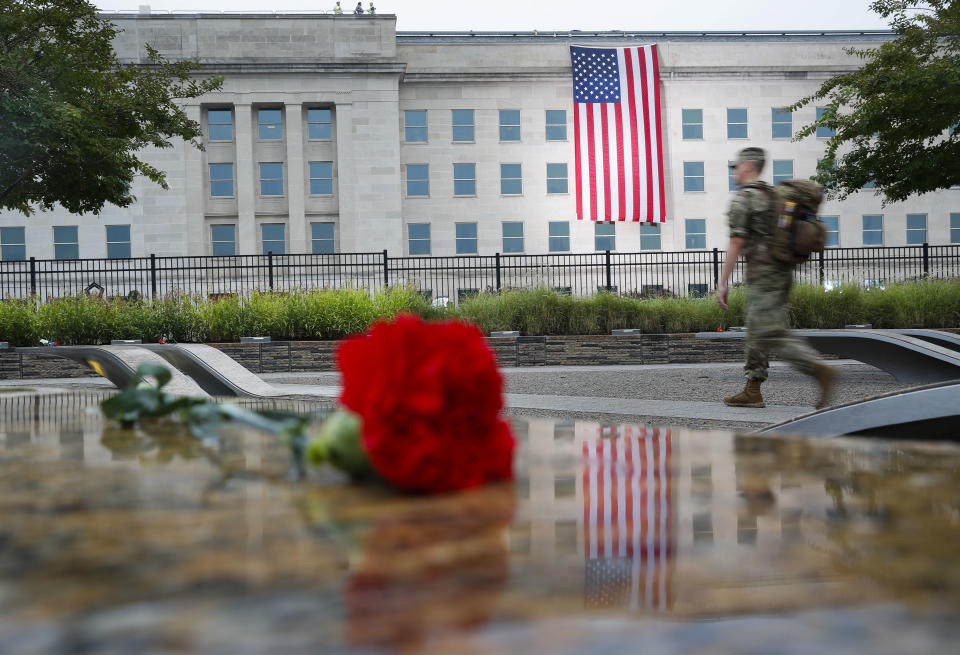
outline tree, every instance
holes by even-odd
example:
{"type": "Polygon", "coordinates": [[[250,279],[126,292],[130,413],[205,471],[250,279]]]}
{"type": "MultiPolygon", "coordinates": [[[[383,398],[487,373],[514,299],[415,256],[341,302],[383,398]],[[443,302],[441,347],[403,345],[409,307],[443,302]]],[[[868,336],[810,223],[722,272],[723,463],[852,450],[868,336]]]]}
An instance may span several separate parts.
{"type": "Polygon", "coordinates": [[[841,199],[873,182],[885,202],[901,201],[914,194],[920,194],[960,185],[960,55],[960,0],[874,0],[870,9],[891,21],[891,27],[898,37],[876,48],[847,50],[865,60],[864,66],[853,72],[837,75],[823,83],[817,92],[799,101],[792,109],[827,100],[822,116],[797,132],[797,140],[813,134],[818,126],[836,131],[828,141],[826,154],[818,166],[816,180],[828,188],[831,196],[841,199]]]}
{"type": "Polygon", "coordinates": [[[169,62],[148,46],[149,65],[121,64],[110,43],[119,29],[108,20],[97,15],[95,7],[84,0],[0,0],[0,207],[30,214],[37,208],[48,210],[58,203],[72,213],[99,212],[106,203],[127,207],[136,200],[129,194],[134,177],[141,174],[167,189],[164,173],[138,157],[142,148],[171,148],[170,138],[179,137],[200,148],[200,127],[176,104],[178,99],[193,98],[220,87],[223,78],[193,79],[190,74],[198,65],[191,62],[169,62]]]}

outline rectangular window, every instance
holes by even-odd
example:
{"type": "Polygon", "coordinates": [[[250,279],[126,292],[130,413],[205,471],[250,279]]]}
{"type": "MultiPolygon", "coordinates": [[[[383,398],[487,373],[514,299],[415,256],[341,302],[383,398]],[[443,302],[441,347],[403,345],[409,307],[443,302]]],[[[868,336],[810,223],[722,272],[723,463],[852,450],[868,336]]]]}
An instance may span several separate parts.
{"type": "Polygon", "coordinates": [[[332,254],[335,252],[334,241],[334,223],[311,223],[311,252],[314,254],[332,254]]]}
{"type": "Polygon", "coordinates": [[[0,230],[0,261],[22,261],[26,259],[25,238],[25,227],[2,227],[0,230]]]}
{"type": "Polygon", "coordinates": [[[659,250],[661,247],[661,225],[658,223],[645,223],[640,223],[640,244],[641,250],[659,250]]]}
{"type": "Polygon", "coordinates": [[[210,195],[213,197],[232,197],[234,194],[233,163],[211,163],[209,166],[210,188],[210,195]]]}
{"type": "MultiPolygon", "coordinates": [[[[816,128],[816,138],[829,138],[835,136],[836,132],[835,129],[818,125],[816,128]]],[[[821,119],[826,111],[826,107],[816,107],[816,117],[818,121],[821,119]]]]}
{"type": "Polygon", "coordinates": [[[735,181],[735,172],[734,167],[736,163],[735,161],[728,161],[728,186],[730,191],[734,191],[739,188],[735,181]]]}
{"type": "Polygon", "coordinates": [[[59,227],[53,227],[54,245],[54,258],[60,260],[79,259],[78,230],[77,226],[61,226],[59,227]]]}
{"type": "MultiPolygon", "coordinates": [[[[310,178],[309,183],[310,195],[333,195],[333,162],[309,162],[309,168],[310,178]]],[[[282,193],[282,179],[280,187],[282,193]]]]}
{"type": "Polygon", "coordinates": [[[883,215],[864,215],[862,218],[862,238],[864,246],[883,246],[883,215]]]}
{"type": "Polygon", "coordinates": [[[212,255],[217,256],[234,256],[236,252],[235,226],[231,224],[222,224],[220,225],[211,225],[211,235],[212,255]]]}
{"type": "Polygon", "coordinates": [[[706,229],[705,227],[706,219],[685,219],[685,233],[686,231],[685,245],[686,249],[702,249],[706,248],[706,229]]]}
{"type": "Polygon", "coordinates": [[[499,110],[499,129],[500,141],[521,141],[521,135],[520,110],[499,110]]]}
{"type": "Polygon", "coordinates": [[[748,110],[745,108],[727,108],[727,139],[744,139],[748,138],[748,110]]]}
{"type": "Polygon", "coordinates": [[[406,195],[409,197],[425,197],[429,196],[429,164],[406,164],[406,195]]]}
{"type": "Polygon", "coordinates": [[[547,194],[564,194],[568,193],[568,167],[567,163],[547,163],[547,194]]]}
{"type": "Polygon", "coordinates": [[[517,163],[515,164],[500,164],[501,174],[501,195],[522,195],[522,165],[517,163]]]}
{"type": "Polygon", "coordinates": [[[504,253],[521,253],[524,251],[523,236],[523,222],[502,222],[502,248],[504,253]]]}
{"type": "Polygon", "coordinates": [[[686,140],[694,140],[703,139],[703,113],[702,109],[682,109],[682,138],[686,140]]]}
{"type": "Polygon", "coordinates": [[[280,140],[282,137],[282,110],[278,109],[260,109],[258,112],[258,129],[259,139],[264,140],[280,140]]]}
{"type": "Polygon", "coordinates": [[[455,142],[472,142],[475,140],[474,131],[474,110],[452,110],[452,140],[455,142]]]}
{"type": "Polygon", "coordinates": [[[208,125],[208,139],[211,141],[231,141],[233,138],[232,111],[229,109],[209,109],[207,113],[208,125]]]}
{"type": "Polygon", "coordinates": [[[773,180],[774,186],[785,180],[794,179],[793,160],[773,160],[773,180]]]}
{"type": "Polygon", "coordinates": [[[477,254],[477,223],[455,223],[456,254],[477,254]]]}
{"type": "Polygon", "coordinates": [[[332,110],[328,109],[308,109],[308,139],[313,140],[330,140],[332,137],[332,110]]]}
{"type": "Polygon", "coordinates": [[[906,241],[907,245],[921,245],[927,241],[927,214],[906,214],[906,241]]]}
{"type": "Polygon", "coordinates": [[[408,245],[409,255],[431,255],[431,248],[430,223],[414,223],[408,225],[408,245]]]}
{"type": "Polygon", "coordinates": [[[862,189],[871,189],[875,188],[876,184],[874,181],[868,181],[863,185],[862,189]]]}
{"type": "Polygon", "coordinates": [[[404,112],[404,138],[406,143],[427,143],[427,110],[408,110],[404,112]]]}
{"type": "Polygon", "coordinates": [[[130,225],[106,225],[106,243],[107,257],[112,259],[131,258],[131,250],[130,225]]]}
{"type": "Polygon", "coordinates": [[[453,164],[454,172],[454,196],[476,196],[476,165],[472,163],[462,163],[460,164],[453,164]]]}
{"type": "Polygon", "coordinates": [[[567,127],[566,110],[546,110],[546,141],[567,141],[567,127]]]}
{"type": "Polygon", "coordinates": [[[267,254],[272,252],[274,254],[284,254],[285,250],[285,224],[280,223],[270,224],[265,223],[261,225],[261,232],[262,254],[267,254]]]}
{"type": "Polygon", "coordinates": [[[685,192],[700,192],[704,191],[704,162],[700,161],[694,161],[690,162],[683,162],[683,173],[684,177],[683,186],[685,192]]]}
{"type": "Polygon", "coordinates": [[[825,225],[827,232],[826,247],[839,247],[839,216],[820,216],[819,218],[825,225]]]}
{"type": "MultiPolygon", "coordinates": [[[[568,252],[570,249],[570,225],[568,221],[552,221],[548,223],[548,248],[549,252],[568,252]]],[[[958,225],[958,232],[960,232],[960,225],[958,225]]]]}
{"type": "Polygon", "coordinates": [[[260,189],[260,196],[283,196],[283,167],[282,163],[259,163],[260,189]]]}
{"type": "Polygon", "coordinates": [[[960,243],[960,213],[950,213],[950,243],[955,244],[960,243]]]}
{"type": "Polygon", "coordinates": [[[595,251],[615,250],[615,233],[616,223],[612,222],[595,222],[595,251]]]}
{"type": "Polygon", "coordinates": [[[784,108],[772,108],[772,138],[792,138],[792,112],[784,108]]]}

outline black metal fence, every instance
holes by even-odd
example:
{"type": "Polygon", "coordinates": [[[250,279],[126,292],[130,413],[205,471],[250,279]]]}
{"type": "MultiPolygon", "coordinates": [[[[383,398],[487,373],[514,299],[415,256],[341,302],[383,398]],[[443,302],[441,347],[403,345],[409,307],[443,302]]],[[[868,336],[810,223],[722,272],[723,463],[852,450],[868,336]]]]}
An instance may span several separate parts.
{"type": "MultiPolygon", "coordinates": [[[[140,296],[153,299],[177,292],[213,297],[262,291],[287,291],[322,288],[359,288],[375,290],[394,285],[410,285],[437,303],[456,300],[475,293],[541,286],[580,296],[606,289],[622,295],[643,296],[665,295],[700,296],[716,290],[725,252],[716,249],[700,251],[523,255],[505,254],[445,257],[389,257],[387,252],[361,253],[169,257],[151,257],[122,259],[0,261],[0,294],[4,298],[37,298],[42,301],[86,292],[107,297],[140,296]]],[[[832,286],[842,283],[856,283],[871,287],[915,279],[960,277],[960,245],[932,246],[926,244],[915,246],[828,249],[797,268],[797,281],[832,286]]],[[[733,272],[733,283],[742,280],[744,266],[741,260],[733,272]]]]}

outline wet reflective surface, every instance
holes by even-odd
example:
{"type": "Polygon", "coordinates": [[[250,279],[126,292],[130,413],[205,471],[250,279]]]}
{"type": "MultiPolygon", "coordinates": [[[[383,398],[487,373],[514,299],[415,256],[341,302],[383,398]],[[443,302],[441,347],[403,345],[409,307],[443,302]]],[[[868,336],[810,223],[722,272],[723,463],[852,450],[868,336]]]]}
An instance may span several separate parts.
{"type": "Polygon", "coordinates": [[[0,653],[178,653],[347,652],[463,653],[691,652],[951,652],[960,638],[960,446],[882,441],[779,439],[535,419],[518,423],[517,483],[439,498],[397,497],[377,488],[350,486],[329,470],[297,484],[287,480],[289,453],[271,438],[238,430],[218,444],[203,444],[161,427],[148,433],[122,430],[100,418],[97,394],[32,396],[0,394],[0,653]]]}

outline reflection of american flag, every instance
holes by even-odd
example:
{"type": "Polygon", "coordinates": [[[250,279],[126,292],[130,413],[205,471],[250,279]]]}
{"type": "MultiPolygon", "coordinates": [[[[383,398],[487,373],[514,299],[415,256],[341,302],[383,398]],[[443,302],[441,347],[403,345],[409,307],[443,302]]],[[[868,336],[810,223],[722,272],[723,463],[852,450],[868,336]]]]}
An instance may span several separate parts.
{"type": "Polygon", "coordinates": [[[669,429],[652,429],[622,425],[609,439],[601,428],[598,438],[586,439],[583,444],[584,464],[583,482],[586,576],[586,606],[591,607],[623,607],[665,610],[671,606],[670,569],[673,545],[671,465],[672,436],[669,429]]]}
{"type": "Polygon", "coordinates": [[[624,220],[658,222],[666,220],[660,104],[658,56],[656,44],[638,47],[618,48],[571,47],[574,105],[575,192],[578,220],[586,217],[596,221],[624,220]]]}

